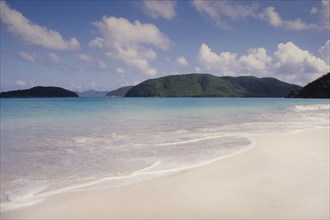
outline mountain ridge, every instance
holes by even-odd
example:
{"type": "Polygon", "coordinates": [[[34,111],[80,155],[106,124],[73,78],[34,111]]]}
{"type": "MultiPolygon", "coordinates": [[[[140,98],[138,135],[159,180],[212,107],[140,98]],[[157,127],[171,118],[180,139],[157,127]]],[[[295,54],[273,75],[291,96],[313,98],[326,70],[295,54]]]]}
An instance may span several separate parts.
{"type": "Polygon", "coordinates": [[[29,89],[20,90],[16,90],[4,92],[1,92],[0,95],[1,98],[45,98],[66,97],[80,97],[74,92],[60,87],[48,86],[37,86],[29,89]]]}
{"type": "Polygon", "coordinates": [[[330,98],[330,72],[328,72],[328,73],[309,83],[307,85],[300,89],[291,91],[291,92],[288,97],[293,98],[330,98]]]}
{"type": "Polygon", "coordinates": [[[277,79],[268,77],[264,78],[260,78],[252,76],[244,76],[234,77],[226,76],[220,77],[209,74],[189,73],[191,74],[173,75],[147,80],[135,86],[127,92],[126,97],[287,97],[290,91],[301,88],[300,86],[284,82],[277,79]]]}
{"type": "Polygon", "coordinates": [[[107,97],[124,97],[130,89],[134,87],[135,86],[124,86],[109,92],[104,95],[107,97]]]}

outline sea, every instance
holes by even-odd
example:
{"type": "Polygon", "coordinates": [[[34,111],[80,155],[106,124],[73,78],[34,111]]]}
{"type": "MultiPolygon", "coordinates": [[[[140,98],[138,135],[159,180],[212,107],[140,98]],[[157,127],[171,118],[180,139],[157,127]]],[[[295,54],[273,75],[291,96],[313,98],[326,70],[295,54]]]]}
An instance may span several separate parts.
{"type": "Polygon", "coordinates": [[[298,132],[302,130],[316,128],[329,128],[330,118],[330,99],[244,98],[48,98],[27,98],[23,99],[0,99],[1,109],[0,113],[1,163],[1,212],[37,203],[49,196],[64,192],[113,188],[187,171],[188,169],[210,163],[251,149],[255,143],[252,137],[267,134],[277,134],[298,132]]]}

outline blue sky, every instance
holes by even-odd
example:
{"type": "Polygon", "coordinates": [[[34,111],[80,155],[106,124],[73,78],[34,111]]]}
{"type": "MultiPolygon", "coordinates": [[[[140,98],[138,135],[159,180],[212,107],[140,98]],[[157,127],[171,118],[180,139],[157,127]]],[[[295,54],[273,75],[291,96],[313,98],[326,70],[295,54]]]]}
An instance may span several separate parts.
{"type": "Polygon", "coordinates": [[[38,85],[63,87],[75,91],[82,91],[90,89],[109,91],[127,85],[134,85],[148,79],[167,75],[197,72],[202,73],[209,73],[220,76],[227,75],[231,76],[250,75],[261,77],[274,77],[292,83],[303,85],[330,71],[329,62],[329,1],[312,0],[308,1],[96,1],[17,1],[0,1],[1,29],[1,55],[0,59],[1,77],[1,91],[27,88],[38,85]]]}

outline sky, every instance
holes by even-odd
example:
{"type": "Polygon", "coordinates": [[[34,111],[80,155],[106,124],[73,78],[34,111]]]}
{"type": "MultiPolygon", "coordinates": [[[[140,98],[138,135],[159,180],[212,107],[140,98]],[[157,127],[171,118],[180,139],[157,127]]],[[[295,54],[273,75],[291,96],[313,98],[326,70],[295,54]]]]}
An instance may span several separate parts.
{"type": "Polygon", "coordinates": [[[330,47],[329,0],[277,1],[223,1],[200,1],[167,1],[81,0],[29,0],[0,0],[1,35],[0,48],[1,91],[24,89],[39,85],[44,86],[57,86],[76,91],[92,90],[109,91],[124,86],[135,85],[148,79],[176,74],[199,73],[208,73],[218,76],[241,76],[250,75],[258,77],[274,77],[286,82],[303,85],[330,71],[329,52],[330,47]]]}

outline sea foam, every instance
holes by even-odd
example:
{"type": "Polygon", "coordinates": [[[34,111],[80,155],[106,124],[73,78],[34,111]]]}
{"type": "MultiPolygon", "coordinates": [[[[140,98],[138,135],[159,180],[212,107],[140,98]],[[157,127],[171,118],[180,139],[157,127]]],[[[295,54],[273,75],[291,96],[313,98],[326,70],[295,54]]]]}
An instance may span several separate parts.
{"type": "Polygon", "coordinates": [[[250,136],[268,133],[289,132],[315,127],[329,126],[329,104],[327,100],[265,99],[134,99],[86,99],[79,100],[57,99],[1,100],[6,103],[1,109],[1,210],[6,210],[33,204],[51,195],[71,191],[118,187],[165,176],[203,165],[246,151],[254,145],[250,136]]]}

